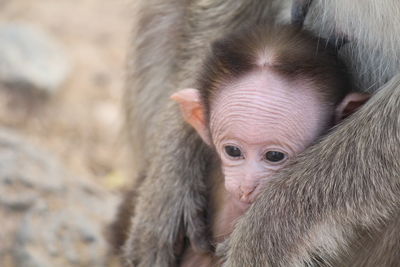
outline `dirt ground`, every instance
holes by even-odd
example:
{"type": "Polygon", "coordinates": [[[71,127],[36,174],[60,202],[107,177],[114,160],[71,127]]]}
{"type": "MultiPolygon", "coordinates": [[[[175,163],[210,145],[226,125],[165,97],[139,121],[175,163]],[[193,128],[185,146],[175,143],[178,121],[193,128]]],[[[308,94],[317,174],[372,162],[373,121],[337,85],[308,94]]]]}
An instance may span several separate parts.
{"type": "Polygon", "coordinates": [[[0,0],[0,23],[13,22],[25,23],[41,28],[62,45],[71,61],[72,71],[66,82],[56,94],[36,104],[32,99],[23,101],[12,99],[5,93],[0,93],[0,125],[9,127],[25,135],[34,143],[52,152],[61,159],[73,173],[95,179],[109,188],[114,189],[125,183],[125,171],[129,164],[126,160],[124,149],[126,145],[123,139],[121,128],[123,119],[120,102],[122,97],[125,61],[133,12],[131,0],[0,0]]]}

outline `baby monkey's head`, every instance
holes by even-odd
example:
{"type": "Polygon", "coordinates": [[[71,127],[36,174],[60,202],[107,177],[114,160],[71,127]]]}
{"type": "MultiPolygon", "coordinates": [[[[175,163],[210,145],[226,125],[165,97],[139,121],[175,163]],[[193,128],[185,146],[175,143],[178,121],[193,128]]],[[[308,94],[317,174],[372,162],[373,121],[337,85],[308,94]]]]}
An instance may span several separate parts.
{"type": "Polygon", "coordinates": [[[197,83],[197,89],[186,89],[179,91],[171,97],[180,103],[184,118],[192,125],[207,144],[214,147],[221,160],[225,179],[225,187],[234,196],[242,202],[251,203],[258,193],[260,181],[270,176],[285,165],[289,159],[301,152],[336,123],[350,114],[368,99],[368,95],[352,92],[350,79],[345,66],[337,57],[336,50],[325,42],[294,26],[273,26],[264,25],[243,29],[219,40],[214,43],[201,71],[197,83]]]}

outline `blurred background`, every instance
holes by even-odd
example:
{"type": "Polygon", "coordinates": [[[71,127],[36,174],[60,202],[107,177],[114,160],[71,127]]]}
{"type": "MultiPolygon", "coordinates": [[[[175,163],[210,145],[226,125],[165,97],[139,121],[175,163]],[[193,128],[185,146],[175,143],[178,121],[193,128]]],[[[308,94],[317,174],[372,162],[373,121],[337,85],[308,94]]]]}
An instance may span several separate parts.
{"type": "Polygon", "coordinates": [[[108,251],[105,239],[106,227],[114,215],[120,190],[127,184],[125,173],[130,163],[126,160],[122,130],[123,118],[120,102],[123,92],[125,61],[134,9],[130,0],[0,0],[0,267],[23,266],[109,266],[114,265],[108,251]]]}

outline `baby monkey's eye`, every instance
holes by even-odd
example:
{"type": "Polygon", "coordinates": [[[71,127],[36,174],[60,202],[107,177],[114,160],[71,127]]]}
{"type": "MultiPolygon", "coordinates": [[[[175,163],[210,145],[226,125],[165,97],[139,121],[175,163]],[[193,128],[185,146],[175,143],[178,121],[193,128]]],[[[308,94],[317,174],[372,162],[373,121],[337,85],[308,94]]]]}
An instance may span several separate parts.
{"type": "Polygon", "coordinates": [[[268,151],[265,155],[265,160],[272,162],[279,162],[285,159],[286,157],[287,156],[283,153],[278,151],[268,151]]]}
{"type": "Polygon", "coordinates": [[[242,157],[242,153],[240,149],[241,148],[239,148],[235,146],[227,145],[229,146],[225,146],[225,150],[226,154],[233,158],[238,158],[242,157]]]}

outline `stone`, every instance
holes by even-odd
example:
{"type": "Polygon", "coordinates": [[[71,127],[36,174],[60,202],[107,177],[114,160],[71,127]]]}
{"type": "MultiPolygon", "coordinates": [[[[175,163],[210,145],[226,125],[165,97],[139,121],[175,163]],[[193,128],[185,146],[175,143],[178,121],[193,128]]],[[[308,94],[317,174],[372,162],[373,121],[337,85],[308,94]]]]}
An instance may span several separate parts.
{"type": "Polygon", "coordinates": [[[111,257],[105,235],[106,229],[114,216],[118,202],[118,197],[90,180],[75,176],[63,167],[53,155],[28,143],[14,132],[0,128],[0,216],[2,226],[0,232],[0,266],[13,267],[88,266],[110,266],[111,257]]]}
{"type": "Polygon", "coordinates": [[[13,88],[33,90],[37,90],[42,93],[51,94],[61,87],[62,83],[66,80],[70,71],[70,66],[69,59],[60,44],[41,29],[27,24],[17,23],[8,23],[0,25],[0,82],[7,87],[13,89],[13,88]]]}

